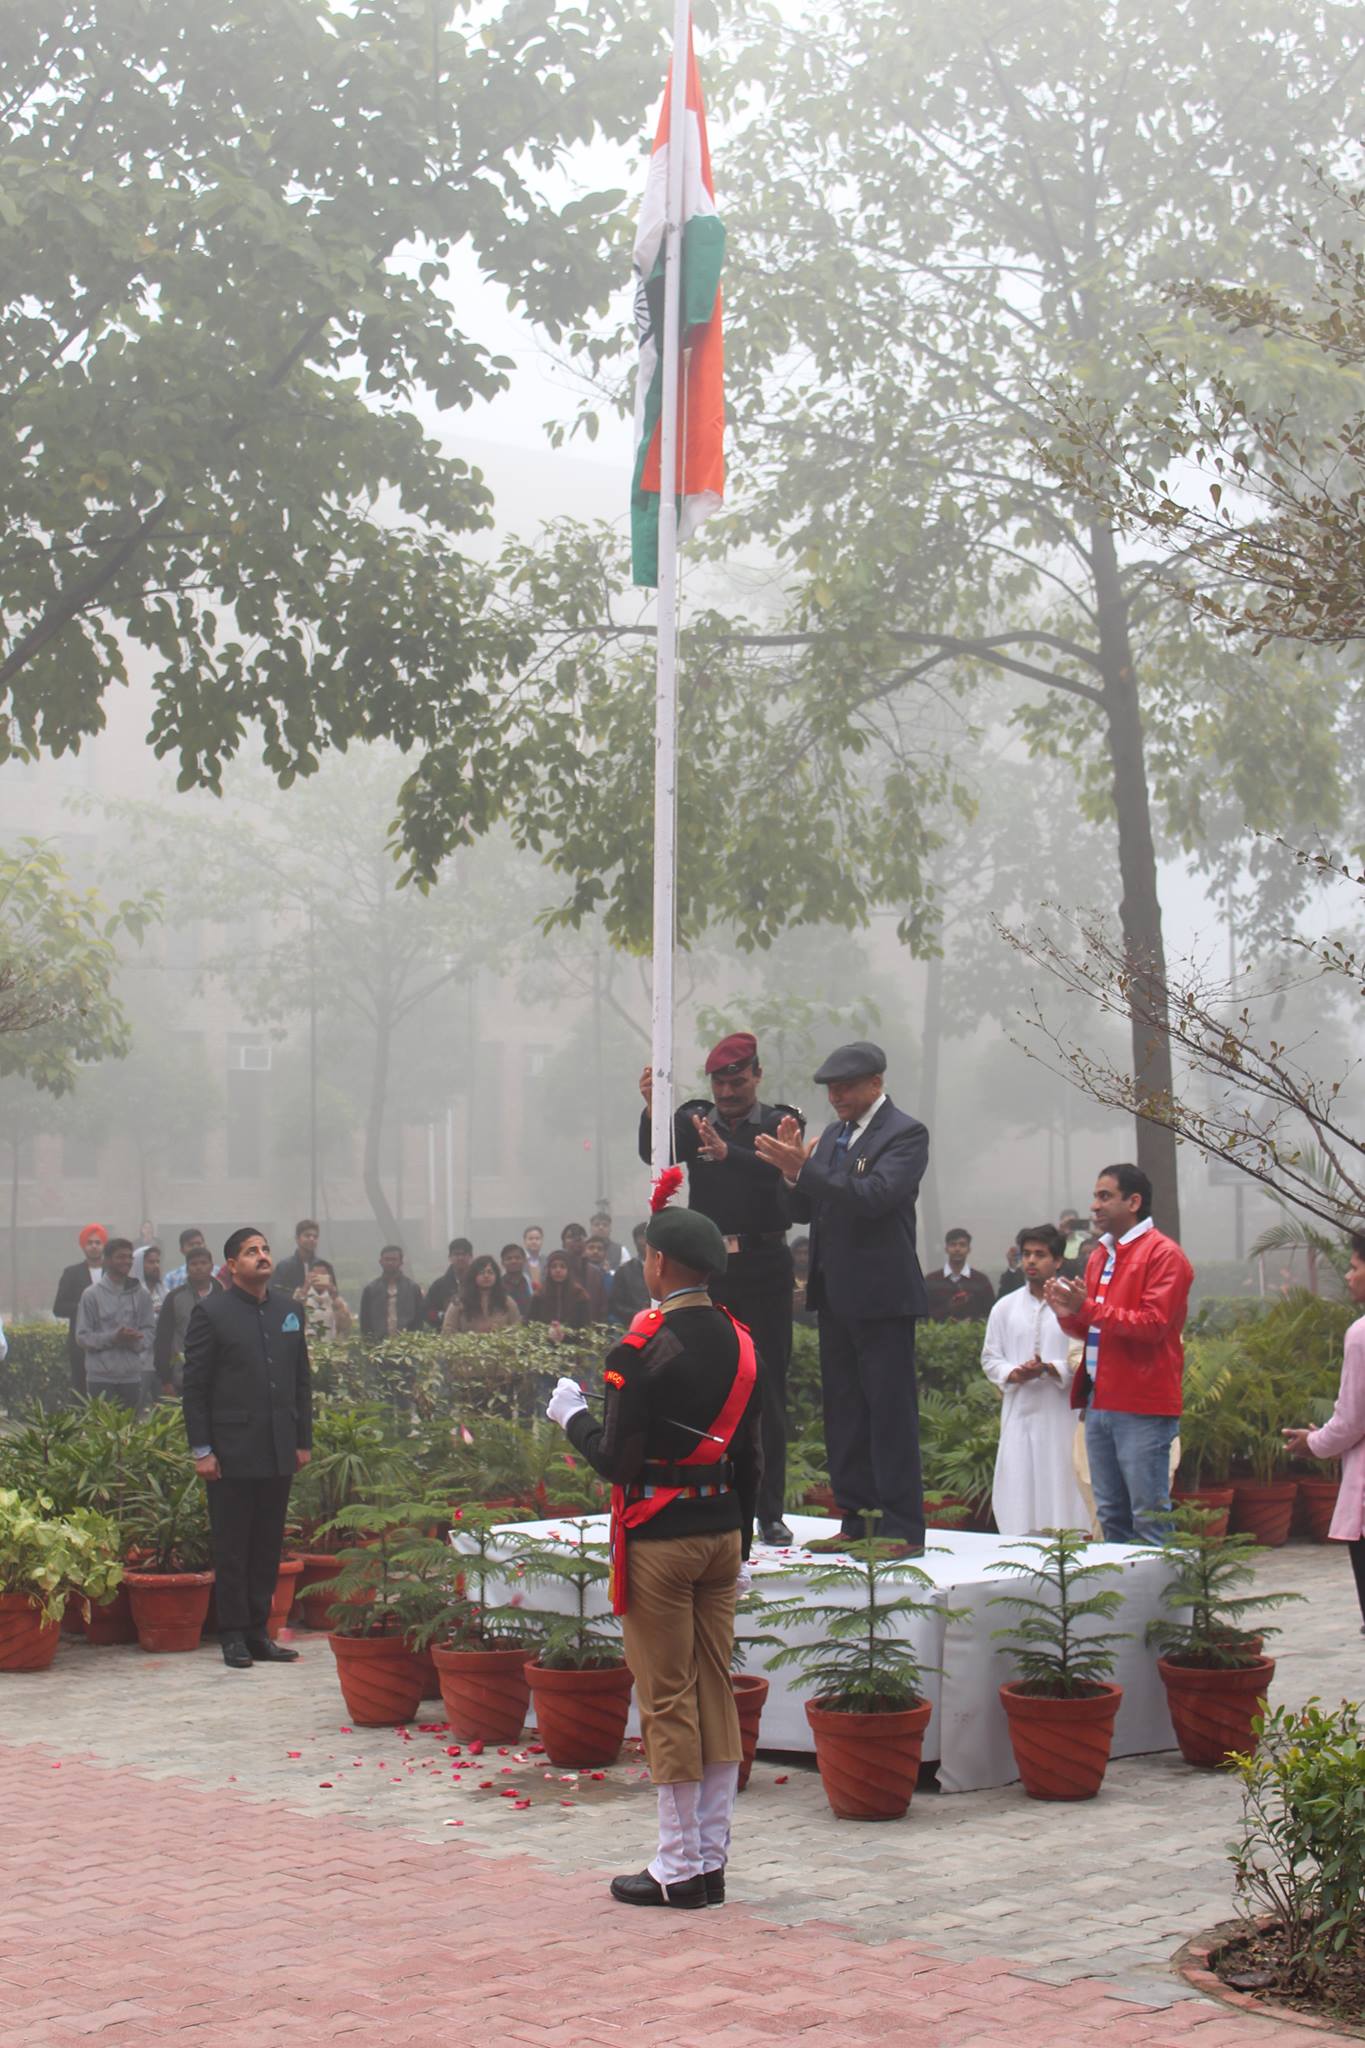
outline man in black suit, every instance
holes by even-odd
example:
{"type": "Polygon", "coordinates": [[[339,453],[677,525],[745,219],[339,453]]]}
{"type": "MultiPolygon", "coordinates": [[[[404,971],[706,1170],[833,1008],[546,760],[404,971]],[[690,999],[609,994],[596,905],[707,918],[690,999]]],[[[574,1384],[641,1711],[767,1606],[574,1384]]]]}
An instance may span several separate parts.
{"type": "Polygon", "coordinates": [[[60,1277],[52,1309],[53,1316],[68,1323],[68,1355],[71,1387],[77,1394],[85,1395],[87,1388],[84,1353],[75,1342],[76,1315],[83,1292],[100,1277],[105,1246],[109,1233],[103,1225],[96,1223],[84,1227],[78,1236],[83,1259],[64,1268],[60,1277]]]}
{"type": "Polygon", "coordinates": [[[300,1308],[270,1288],[273,1265],[264,1233],[249,1226],[232,1233],[223,1250],[229,1285],[195,1304],[185,1334],[182,1402],[187,1438],[197,1471],[206,1482],[213,1539],[220,1641],[225,1665],[243,1670],[260,1661],[293,1661],[298,1653],[268,1639],[267,1623],[282,1550],[289,1493],[294,1473],[311,1460],[312,1410],[309,1359],[300,1308]]]}
{"type": "Polygon", "coordinates": [[[811,1224],[807,1301],[818,1313],[824,1418],[831,1482],[842,1516],[842,1535],[823,1544],[829,1549],[867,1533],[861,1511],[878,1510],[877,1532],[905,1555],[919,1555],[925,1542],[915,1363],[915,1319],[927,1310],[926,1292],[916,1249],[916,1196],[928,1159],[928,1130],[894,1106],[884,1091],[885,1054],[870,1042],[839,1047],[815,1073],[839,1120],[807,1147],[794,1120],[755,1140],[755,1151],[782,1173],[781,1200],[789,1219],[811,1224]]]}

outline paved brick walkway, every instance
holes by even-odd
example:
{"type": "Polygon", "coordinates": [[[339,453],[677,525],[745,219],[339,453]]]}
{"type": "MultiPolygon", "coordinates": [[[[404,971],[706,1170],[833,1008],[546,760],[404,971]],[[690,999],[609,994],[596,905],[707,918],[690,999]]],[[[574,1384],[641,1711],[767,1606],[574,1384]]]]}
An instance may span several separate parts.
{"type": "MultiPolygon", "coordinates": [[[[452,1758],[438,1729],[357,1732],[346,1727],[325,1641],[304,1636],[299,1666],[227,1674],[213,1651],[166,1659],[66,1643],[51,1674],[0,1683],[0,2039],[6,2048],[94,2038],[135,2048],[170,2037],[230,2048],[291,2040],[305,2047],[350,2033],[411,2048],[684,2039],[714,2048],[789,2041],[852,2048],[913,2040],[917,2048],[1160,2047],[1192,2039],[1204,2048],[1338,2041],[1205,2002],[1169,1974],[1178,1942],[1231,1911],[1224,1847],[1238,1803],[1234,1786],[1163,1757],[1130,1759],[1112,1769],[1100,1800],[1077,1807],[1043,1807],[1013,1789],[949,1798],[921,1791],[906,1823],[878,1828],[833,1822],[810,1769],[764,1760],[741,1804],[729,1908],[700,1915],[631,1913],[606,1899],[603,1876],[646,1860],[654,1801],[636,1758],[597,1778],[556,1773],[531,1749],[452,1758]]],[[[1261,1561],[1265,1583],[1311,1590],[1311,1605],[1286,1611],[1277,1696],[1359,1694],[1362,1658],[1341,1555],[1297,1546],[1261,1561]]]]}

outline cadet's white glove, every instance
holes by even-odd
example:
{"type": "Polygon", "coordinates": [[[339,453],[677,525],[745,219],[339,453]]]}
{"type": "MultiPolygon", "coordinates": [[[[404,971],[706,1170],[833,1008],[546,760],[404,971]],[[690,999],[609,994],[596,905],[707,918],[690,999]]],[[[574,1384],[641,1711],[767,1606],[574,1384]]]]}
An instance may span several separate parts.
{"type": "Polygon", "coordinates": [[[736,1596],[741,1598],[748,1593],[752,1585],[752,1572],[750,1563],[742,1560],[736,1579],[736,1596]]]}
{"type": "Polygon", "coordinates": [[[548,1419],[565,1427],[573,1415],[587,1408],[587,1402],[577,1382],[562,1375],[558,1380],[546,1410],[548,1419]]]}

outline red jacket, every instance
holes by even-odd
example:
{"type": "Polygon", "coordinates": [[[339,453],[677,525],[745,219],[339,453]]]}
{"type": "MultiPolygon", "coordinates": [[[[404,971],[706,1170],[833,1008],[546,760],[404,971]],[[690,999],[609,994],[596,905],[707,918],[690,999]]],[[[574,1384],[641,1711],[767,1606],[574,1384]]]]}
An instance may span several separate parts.
{"type": "MultiPolygon", "coordinates": [[[[1100,1330],[1099,1385],[1090,1398],[1096,1408],[1142,1414],[1178,1415],[1182,1408],[1183,1351],[1182,1336],[1194,1269],[1178,1244],[1154,1228],[1126,1245],[1119,1244],[1103,1307],[1096,1300],[1107,1254],[1102,1244],[1090,1254],[1085,1275],[1087,1298],[1083,1311],[1058,1318],[1067,1335],[1084,1339],[1092,1325],[1100,1330]]],[[[1073,1382],[1073,1405],[1079,1405],[1077,1383],[1073,1382]]]]}

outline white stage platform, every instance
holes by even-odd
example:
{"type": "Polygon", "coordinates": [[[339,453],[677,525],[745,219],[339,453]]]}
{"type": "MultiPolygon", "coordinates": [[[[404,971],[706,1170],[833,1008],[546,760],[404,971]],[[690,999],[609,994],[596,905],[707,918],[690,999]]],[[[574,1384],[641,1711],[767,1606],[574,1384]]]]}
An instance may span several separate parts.
{"type": "MultiPolygon", "coordinates": [[[[931,1530],[921,1567],[934,1583],[935,1618],[913,1622],[909,1632],[925,1671],[925,1692],[934,1708],[924,1747],[925,1760],[938,1762],[940,1789],[961,1792],[1003,1785],[1018,1778],[998,1688],[1011,1674],[992,1632],[1010,1623],[1010,1610],[990,1604],[994,1596],[1014,1589],[1012,1575],[991,1573],[986,1568],[1000,1557],[1028,1555],[1008,1548],[1007,1539],[952,1530],[931,1530]]],[[[1171,1749],[1177,1746],[1154,1654],[1144,1646],[1146,1623],[1160,1611],[1160,1592],[1169,1573],[1161,1560],[1126,1546],[1096,1544],[1086,1554],[1122,1564],[1122,1578],[1097,1582],[1118,1586],[1125,1598],[1120,1614],[1098,1628],[1129,1632],[1130,1639],[1117,1645],[1115,1679],[1124,1689],[1111,1753],[1120,1756],[1171,1749]]],[[[795,1539],[790,1550],[755,1544],[752,1560],[756,1590],[788,1594],[826,1560],[802,1553],[801,1544],[837,1532],[835,1521],[792,1515],[787,1518],[795,1539]]],[[[750,1653],[744,1670],[768,1676],[771,1689],[764,1709],[761,1748],[809,1753],[814,1749],[801,1697],[792,1688],[792,1671],[765,1672],[763,1650],[750,1653]]],[[[561,1587],[536,1587],[529,1603],[559,1610],[568,1604],[561,1587]]],[[[566,1525],[564,1519],[505,1526],[508,1532],[544,1534],[566,1525]]],[[[814,1629],[787,1633],[790,1641],[814,1639],[814,1629]]],[[[605,1538],[607,1517],[586,1518],[605,1538]]],[[[605,1590],[594,1600],[595,1611],[606,1612],[605,1590]]],[[[759,1616],[747,1624],[756,1632],[764,1627],[759,1616]]]]}

